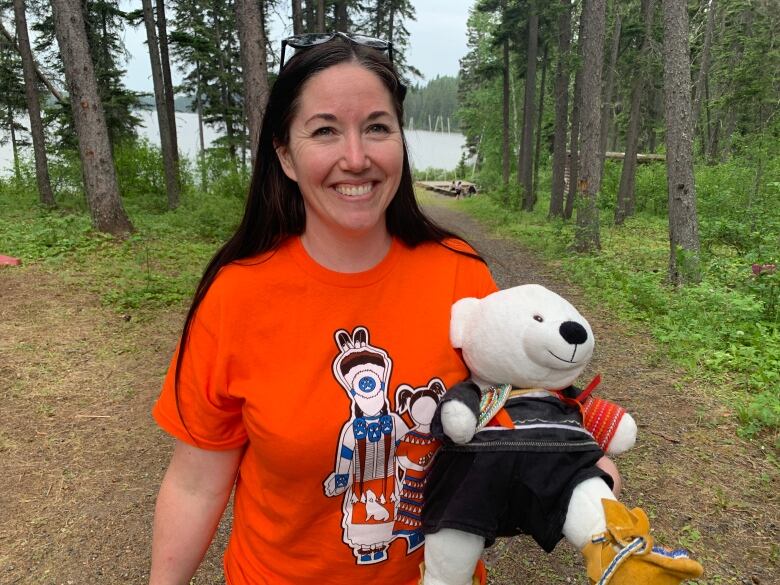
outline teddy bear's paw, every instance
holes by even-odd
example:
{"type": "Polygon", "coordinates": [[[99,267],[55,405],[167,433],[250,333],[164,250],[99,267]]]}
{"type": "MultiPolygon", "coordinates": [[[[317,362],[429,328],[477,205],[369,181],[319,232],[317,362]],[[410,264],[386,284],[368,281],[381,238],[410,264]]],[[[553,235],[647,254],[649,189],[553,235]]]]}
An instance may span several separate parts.
{"type": "Polygon", "coordinates": [[[463,444],[467,443],[471,440],[475,433],[477,425],[477,418],[468,406],[458,401],[453,400],[447,402],[442,405],[441,415],[442,427],[445,434],[456,444],[463,444]]]}
{"type": "Polygon", "coordinates": [[[606,450],[606,455],[613,456],[619,455],[631,449],[635,443],[637,435],[637,425],[634,418],[626,412],[621,419],[619,424],[606,450]]]}

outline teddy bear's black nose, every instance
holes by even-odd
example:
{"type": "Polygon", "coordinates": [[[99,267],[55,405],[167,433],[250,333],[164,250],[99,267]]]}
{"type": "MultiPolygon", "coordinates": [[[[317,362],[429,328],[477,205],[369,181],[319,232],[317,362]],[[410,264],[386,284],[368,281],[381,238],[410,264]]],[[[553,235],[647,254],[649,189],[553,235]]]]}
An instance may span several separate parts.
{"type": "Polygon", "coordinates": [[[572,321],[565,321],[560,326],[559,331],[564,340],[571,344],[576,345],[584,343],[589,338],[586,329],[579,323],[572,321]]]}

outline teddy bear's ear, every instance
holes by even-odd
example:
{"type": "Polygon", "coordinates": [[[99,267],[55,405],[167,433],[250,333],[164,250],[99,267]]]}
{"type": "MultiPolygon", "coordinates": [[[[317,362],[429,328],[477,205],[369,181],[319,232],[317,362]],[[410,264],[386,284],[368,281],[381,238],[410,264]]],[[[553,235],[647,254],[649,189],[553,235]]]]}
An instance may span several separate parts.
{"type": "Polygon", "coordinates": [[[476,311],[479,303],[478,299],[469,297],[460,300],[453,304],[451,312],[450,333],[450,340],[454,348],[461,348],[463,341],[463,333],[471,315],[476,311]]]}

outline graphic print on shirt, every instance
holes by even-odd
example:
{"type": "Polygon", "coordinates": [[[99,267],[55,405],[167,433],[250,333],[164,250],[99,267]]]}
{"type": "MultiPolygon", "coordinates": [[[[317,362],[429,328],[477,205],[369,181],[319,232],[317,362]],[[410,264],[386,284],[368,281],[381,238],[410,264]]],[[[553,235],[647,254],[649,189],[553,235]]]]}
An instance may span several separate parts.
{"type": "Polygon", "coordinates": [[[415,425],[402,437],[396,449],[397,467],[396,477],[399,488],[397,511],[393,534],[405,539],[407,544],[407,555],[418,548],[424,543],[421,517],[424,491],[428,473],[439,443],[430,433],[430,424],[438,404],[445,391],[444,383],[437,378],[432,378],[426,387],[414,388],[405,384],[400,385],[396,392],[395,406],[400,414],[408,414],[415,425]]]}
{"type": "Polygon", "coordinates": [[[351,415],[342,428],[336,456],[335,469],[324,482],[325,495],[332,497],[344,493],[342,526],[344,542],[352,549],[358,564],[372,564],[387,560],[387,550],[393,538],[396,507],[395,466],[395,453],[397,442],[408,430],[408,426],[398,414],[391,412],[387,394],[393,361],[383,349],[370,345],[368,329],[358,326],[351,334],[342,329],[334,333],[339,352],[333,363],[332,370],[337,381],[347,392],[352,402],[351,415]]]}

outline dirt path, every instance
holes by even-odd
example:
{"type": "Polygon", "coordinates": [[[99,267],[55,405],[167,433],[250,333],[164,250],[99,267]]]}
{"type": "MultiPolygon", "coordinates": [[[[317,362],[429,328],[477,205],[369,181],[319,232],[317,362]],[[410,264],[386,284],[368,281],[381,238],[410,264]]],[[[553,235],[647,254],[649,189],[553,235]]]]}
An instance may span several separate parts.
{"type": "MultiPolygon", "coordinates": [[[[42,585],[144,583],[147,575],[154,498],[170,452],[170,440],[155,428],[149,414],[181,325],[183,311],[137,313],[125,317],[101,306],[97,298],[56,272],[34,266],[0,271],[0,515],[0,583],[42,585]]],[[[607,312],[585,305],[577,290],[515,243],[493,237],[471,219],[435,204],[430,212],[471,240],[489,261],[501,287],[535,281],[561,292],[584,310],[599,340],[592,370],[604,373],[603,394],[629,407],[641,426],[638,446],[617,461],[627,482],[623,502],[642,506],[650,513],[659,541],[690,546],[706,568],[706,584],[777,584],[780,526],[777,468],[769,463],[759,446],[736,438],[734,413],[715,402],[706,388],[685,382],[642,331],[621,326],[607,312]]],[[[565,583],[584,583],[579,555],[564,542],[548,557],[527,538],[501,540],[486,553],[491,585],[565,583]]],[[[219,555],[227,532],[223,527],[195,581],[199,584],[221,583],[219,555]]]]}

